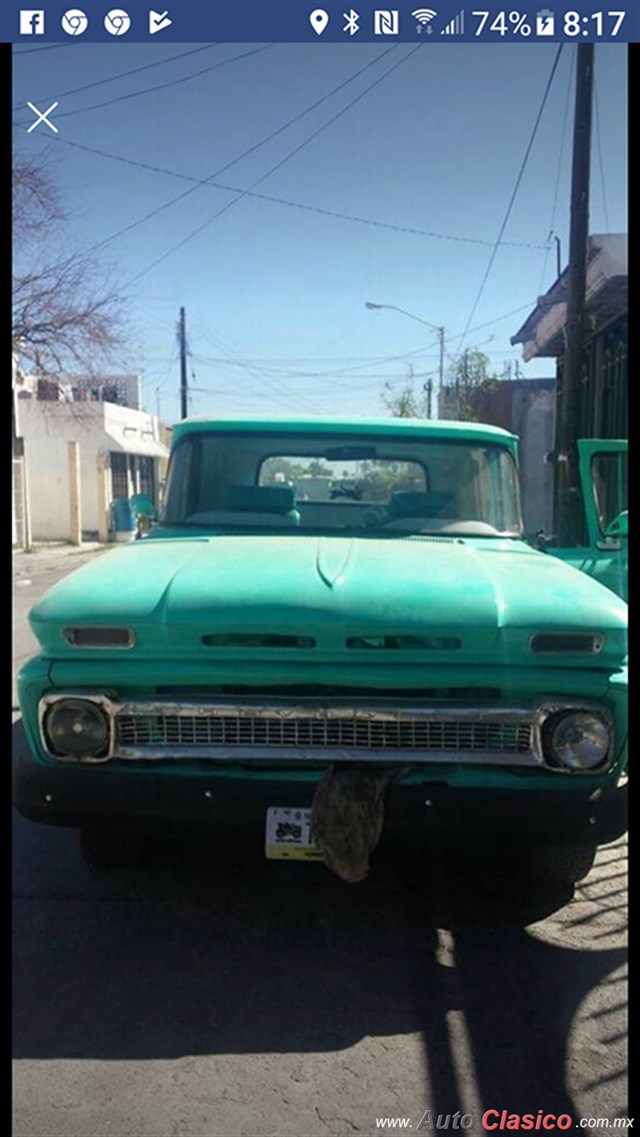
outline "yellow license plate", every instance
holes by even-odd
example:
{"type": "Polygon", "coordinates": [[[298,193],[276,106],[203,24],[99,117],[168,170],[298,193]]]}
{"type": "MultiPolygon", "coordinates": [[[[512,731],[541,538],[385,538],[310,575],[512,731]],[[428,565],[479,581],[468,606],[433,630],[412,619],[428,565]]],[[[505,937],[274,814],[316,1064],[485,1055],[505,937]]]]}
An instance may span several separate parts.
{"type": "Polygon", "coordinates": [[[310,839],[310,809],[271,807],[267,809],[265,836],[265,854],[267,859],[316,860],[321,859],[321,853],[310,839]]]}

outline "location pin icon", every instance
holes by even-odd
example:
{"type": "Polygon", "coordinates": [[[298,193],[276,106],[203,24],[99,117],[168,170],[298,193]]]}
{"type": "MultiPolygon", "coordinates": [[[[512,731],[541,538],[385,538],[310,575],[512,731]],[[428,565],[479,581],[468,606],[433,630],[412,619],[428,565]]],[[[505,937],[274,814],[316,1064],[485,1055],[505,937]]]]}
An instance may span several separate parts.
{"type": "Polygon", "coordinates": [[[328,25],[329,19],[327,12],[321,9],[316,9],[311,13],[309,18],[311,25],[318,35],[322,34],[328,25]]]}

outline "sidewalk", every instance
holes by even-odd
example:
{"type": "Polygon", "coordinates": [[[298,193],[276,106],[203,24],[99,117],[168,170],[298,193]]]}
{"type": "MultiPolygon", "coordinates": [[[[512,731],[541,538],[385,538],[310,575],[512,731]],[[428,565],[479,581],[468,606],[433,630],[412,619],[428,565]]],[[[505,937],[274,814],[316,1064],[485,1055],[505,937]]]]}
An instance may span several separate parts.
{"type": "Polygon", "coordinates": [[[14,551],[12,557],[12,571],[14,581],[19,582],[25,579],[30,579],[42,573],[48,573],[58,569],[70,572],[84,563],[89,557],[116,547],[116,544],[103,544],[96,542],[85,542],[80,546],[59,542],[35,543],[31,552],[14,551]]]}

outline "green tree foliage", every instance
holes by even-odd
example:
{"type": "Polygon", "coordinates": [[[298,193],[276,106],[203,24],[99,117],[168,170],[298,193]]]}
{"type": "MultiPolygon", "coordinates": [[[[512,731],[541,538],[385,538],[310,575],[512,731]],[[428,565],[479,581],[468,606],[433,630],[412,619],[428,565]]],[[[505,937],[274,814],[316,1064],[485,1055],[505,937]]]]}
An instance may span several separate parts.
{"type": "MultiPolygon", "coordinates": [[[[440,396],[439,411],[440,418],[470,421],[484,421],[487,417],[487,397],[493,393],[501,381],[510,377],[505,370],[504,376],[499,376],[491,369],[489,356],[477,349],[468,349],[454,360],[448,370],[440,396]]],[[[385,383],[382,394],[382,400],[392,416],[406,418],[430,418],[430,396],[427,392],[417,393],[412,374],[406,379],[394,384],[391,380],[385,383]]]]}
{"type": "Polygon", "coordinates": [[[410,418],[428,418],[427,396],[416,393],[414,382],[410,379],[404,381],[401,386],[394,385],[392,381],[385,382],[382,396],[383,402],[393,417],[410,418]]]}
{"type": "Polygon", "coordinates": [[[493,392],[500,380],[496,373],[490,370],[490,359],[486,354],[476,349],[467,349],[455,362],[447,385],[448,391],[446,399],[453,412],[452,417],[465,421],[483,421],[487,417],[485,395],[493,392]]]}

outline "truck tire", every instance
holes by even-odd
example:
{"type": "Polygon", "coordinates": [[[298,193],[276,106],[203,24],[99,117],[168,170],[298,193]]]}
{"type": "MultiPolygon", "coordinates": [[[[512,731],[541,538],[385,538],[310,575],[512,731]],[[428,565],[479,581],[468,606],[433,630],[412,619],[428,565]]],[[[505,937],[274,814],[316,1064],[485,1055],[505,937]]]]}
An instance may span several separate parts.
{"type": "Polygon", "coordinates": [[[152,845],[151,838],[143,834],[106,829],[94,827],[80,829],[80,843],[82,856],[86,864],[98,867],[119,867],[138,864],[147,859],[150,854],[152,845]]]}
{"type": "Polygon", "coordinates": [[[533,846],[520,850],[519,865],[526,879],[534,883],[546,884],[573,885],[585,878],[591,870],[597,850],[597,846],[533,846]]]}

